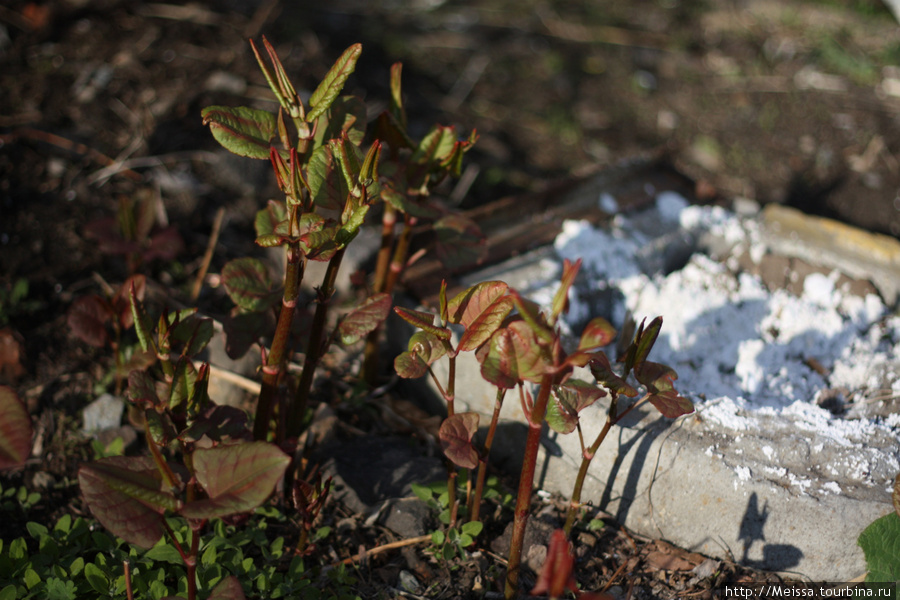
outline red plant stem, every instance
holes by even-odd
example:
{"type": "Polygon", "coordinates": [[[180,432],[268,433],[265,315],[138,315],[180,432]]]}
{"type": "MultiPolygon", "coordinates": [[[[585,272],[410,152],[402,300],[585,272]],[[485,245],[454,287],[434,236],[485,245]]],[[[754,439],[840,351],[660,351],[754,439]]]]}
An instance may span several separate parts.
{"type": "Polygon", "coordinates": [[[329,307],[335,288],[335,284],[346,247],[336,251],[330,260],[321,286],[318,292],[318,300],[309,337],[309,341],[303,367],[296,394],[288,409],[286,434],[288,438],[299,436],[303,428],[303,422],[316,369],[326,347],[324,333],[329,307]]]}
{"type": "Polygon", "coordinates": [[[554,375],[550,374],[542,376],[540,390],[528,420],[528,431],[516,502],[505,589],[505,599],[512,600],[518,591],[518,580],[526,526],[530,509],[530,503],[543,423],[551,391],[554,375]]]}
{"type": "Polygon", "coordinates": [[[595,440],[591,447],[583,452],[582,460],[578,474],[577,474],[564,527],[564,531],[567,537],[570,533],[579,509],[582,490],[588,469],[593,458],[596,452],[608,433],[614,421],[608,418],[603,428],[595,440]]]}
{"type": "Polygon", "coordinates": [[[123,560],[123,567],[126,590],[126,596],[127,600],[133,600],[133,594],[131,576],[130,568],[130,564],[128,560],[123,560]]]}
{"type": "Polygon", "coordinates": [[[169,466],[162,454],[150,431],[149,420],[145,418],[145,438],[153,459],[162,476],[164,483],[169,491],[173,490],[177,488],[177,479],[174,473],[169,466]]]}
{"type": "Polygon", "coordinates": [[[474,496],[469,506],[469,521],[479,521],[480,511],[480,506],[483,494],[483,490],[487,472],[487,464],[498,422],[506,389],[498,387],[493,414],[484,445],[484,453],[479,460],[479,468],[474,496]]]}
{"type": "Polygon", "coordinates": [[[416,218],[404,213],[404,226],[397,243],[387,276],[386,288],[384,291],[390,292],[395,286],[397,281],[405,266],[409,250],[409,244],[412,233],[412,229],[416,222],[416,218]]]}
{"type": "MultiPolygon", "coordinates": [[[[455,464],[451,463],[448,475],[448,500],[450,511],[450,518],[449,527],[454,527],[456,523],[458,515],[458,502],[456,485],[458,474],[458,470],[455,464]]],[[[448,383],[445,394],[445,399],[447,403],[448,418],[454,415],[455,385],[456,361],[456,356],[451,354],[449,358],[448,383]]]]}
{"type": "Polygon", "coordinates": [[[620,414],[613,416],[617,409],[617,403],[614,396],[611,404],[606,423],[591,446],[583,452],[582,462],[576,478],[567,514],[564,530],[568,537],[574,524],[581,502],[581,494],[588,469],[596,453],[612,426],[616,424],[637,406],[643,403],[650,396],[646,395],[629,406],[620,414]]]}
{"type": "Polygon", "coordinates": [[[256,440],[266,440],[271,429],[272,415],[280,377],[285,356],[304,269],[305,260],[298,243],[291,243],[287,249],[287,260],[285,272],[282,305],[273,340],[265,365],[262,370],[262,382],[255,415],[253,433],[256,440]]]}

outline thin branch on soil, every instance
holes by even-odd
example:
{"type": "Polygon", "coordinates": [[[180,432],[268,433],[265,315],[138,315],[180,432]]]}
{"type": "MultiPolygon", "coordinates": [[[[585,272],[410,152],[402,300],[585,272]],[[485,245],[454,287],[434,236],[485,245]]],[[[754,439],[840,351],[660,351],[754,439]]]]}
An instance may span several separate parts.
{"type": "MultiPolygon", "coordinates": [[[[257,382],[233,372],[209,364],[210,376],[218,378],[226,382],[234,385],[254,395],[259,393],[261,385],[257,382]]],[[[196,361],[194,366],[198,369],[202,363],[201,361],[196,361]]]]}
{"type": "Polygon", "coordinates": [[[209,241],[193,286],[190,297],[191,303],[195,303],[198,298],[204,282],[217,243],[225,213],[224,207],[220,207],[217,211],[214,219],[209,241]]]}
{"type": "Polygon", "coordinates": [[[358,562],[364,558],[394,549],[426,542],[430,542],[432,538],[430,534],[384,544],[357,554],[331,565],[333,569],[341,564],[348,565],[358,562]]]}

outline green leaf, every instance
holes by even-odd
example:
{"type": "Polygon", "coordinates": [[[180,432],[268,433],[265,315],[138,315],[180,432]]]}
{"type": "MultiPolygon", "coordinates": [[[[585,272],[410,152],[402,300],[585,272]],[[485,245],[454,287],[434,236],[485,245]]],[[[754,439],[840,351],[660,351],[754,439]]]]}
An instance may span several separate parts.
{"type": "Polygon", "coordinates": [[[449,460],[461,468],[474,469],[480,464],[478,454],[471,441],[477,430],[479,419],[478,413],[472,412],[466,412],[455,414],[445,419],[441,425],[439,433],[442,449],[449,460]]]}
{"type": "Polygon", "coordinates": [[[12,388],[5,386],[0,386],[0,469],[15,467],[24,463],[31,451],[31,443],[33,432],[32,422],[25,405],[19,398],[12,388]]]}
{"type": "Polygon", "coordinates": [[[411,158],[411,162],[427,165],[434,167],[453,152],[457,137],[455,128],[446,126],[436,125],[428,132],[418,145],[411,158]]]}
{"type": "Polygon", "coordinates": [[[41,582],[41,577],[34,569],[29,567],[25,571],[23,577],[23,581],[28,589],[31,590],[41,582]]]}
{"type": "Polygon", "coordinates": [[[462,525],[461,529],[463,533],[473,537],[477,537],[483,529],[483,523],[479,521],[471,521],[462,525]]]}
{"type": "Polygon", "coordinates": [[[242,309],[253,312],[261,312],[272,307],[278,300],[267,268],[260,260],[248,257],[233,260],[226,264],[222,272],[222,280],[228,294],[234,303],[242,309]]]}
{"type": "Polygon", "coordinates": [[[286,205],[283,201],[269,200],[265,208],[257,212],[254,223],[256,234],[260,237],[274,233],[277,225],[288,220],[289,217],[286,205]]]}
{"type": "Polygon", "coordinates": [[[432,499],[433,493],[430,487],[419,484],[414,482],[410,484],[414,495],[424,502],[428,502],[432,499]]]}
{"type": "Polygon", "coordinates": [[[588,351],[598,349],[608,345],[615,339],[616,331],[614,327],[605,319],[601,317],[596,317],[587,324],[582,332],[578,348],[579,351],[588,351]]]}
{"type": "Polygon", "coordinates": [[[350,345],[363,338],[385,321],[390,312],[392,301],[391,295],[386,293],[379,293],[368,298],[359,306],[345,316],[341,321],[339,327],[341,342],[345,345],[350,345]]]}
{"type": "Polygon", "coordinates": [[[70,580],[63,580],[55,577],[47,578],[46,584],[45,595],[46,600],[76,600],[77,598],[75,583],[70,580]]]}
{"type": "Polygon", "coordinates": [[[10,584],[1,589],[0,590],[0,600],[17,600],[17,590],[15,585],[10,584]]]}
{"type": "Polygon", "coordinates": [[[187,503],[180,510],[181,514],[189,518],[214,518],[253,510],[268,498],[283,475],[291,459],[275,445],[263,442],[249,442],[196,450],[192,457],[195,477],[209,497],[205,499],[187,503]]]}
{"type": "Polygon", "coordinates": [[[214,137],[221,145],[234,154],[251,158],[269,160],[273,140],[277,137],[277,125],[275,115],[266,111],[245,107],[208,106],[202,110],[203,125],[209,125],[214,137]]]}
{"type": "Polygon", "coordinates": [[[327,110],[340,93],[348,77],[354,70],[362,49],[362,45],[357,43],[347,48],[334,64],[309,99],[310,109],[306,117],[307,122],[312,123],[327,110]]]}
{"type": "Polygon", "coordinates": [[[342,210],[350,190],[342,174],[331,149],[327,144],[316,148],[311,154],[307,169],[307,175],[312,201],[315,207],[325,209],[342,210]]]}
{"type": "Polygon", "coordinates": [[[83,465],[79,470],[78,477],[80,488],[91,511],[101,524],[114,534],[138,546],[146,548],[152,547],[163,535],[161,516],[165,510],[177,510],[182,504],[173,494],[161,490],[162,477],[151,457],[109,457],[96,462],[83,465]]]}
{"type": "Polygon", "coordinates": [[[514,306],[512,298],[505,295],[508,289],[507,284],[501,281],[488,281],[476,285],[458,294],[448,302],[448,318],[451,323],[462,324],[465,328],[458,347],[459,352],[476,349],[489,339],[501,325],[514,306]]]}
{"type": "Polygon", "coordinates": [[[873,582],[893,582],[900,581],[900,516],[892,512],[876,520],[867,527],[859,537],[857,543],[863,550],[868,570],[866,581],[873,582]]]}
{"type": "Polygon", "coordinates": [[[318,148],[329,140],[341,138],[345,136],[356,146],[361,145],[365,137],[367,107],[364,101],[356,96],[340,96],[332,104],[329,111],[319,119],[315,134],[314,147],[318,148]]]}
{"type": "Polygon", "coordinates": [[[183,564],[183,560],[177,549],[167,540],[163,539],[154,546],[145,552],[143,556],[145,559],[177,565],[183,564]]]}

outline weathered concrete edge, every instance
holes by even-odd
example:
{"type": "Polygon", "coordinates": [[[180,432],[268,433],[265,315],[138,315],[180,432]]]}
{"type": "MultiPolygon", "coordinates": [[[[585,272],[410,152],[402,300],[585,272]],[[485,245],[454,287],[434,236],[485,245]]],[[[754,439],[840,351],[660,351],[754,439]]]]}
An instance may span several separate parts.
{"type": "Polygon", "coordinates": [[[893,307],[897,302],[900,291],[900,240],[885,235],[873,233],[827,218],[807,215],[795,209],[771,203],[764,208],[760,219],[763,227],[763,238],[769,249],[775,253],[802,259],[820,266],[837,269],[854,278],[868,279],[876,286],[888,307],[893,307]]]}

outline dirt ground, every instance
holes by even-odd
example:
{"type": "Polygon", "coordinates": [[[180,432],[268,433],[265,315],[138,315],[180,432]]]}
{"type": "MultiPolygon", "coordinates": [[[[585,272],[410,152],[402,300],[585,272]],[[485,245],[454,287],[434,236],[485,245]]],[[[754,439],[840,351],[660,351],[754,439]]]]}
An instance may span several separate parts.
{"type": "MultiPolygon", "coordinates": [[[[526,193],[639,156],[661,155],[695,182],[695,201],[728,203],[737,198],[781,203],[900,237],[900,27],[877,0],[831,0],[784,3],[777,0],[638,0],[633,2],[385,0],[277,1],[219,0],[202,4],[154,3],[124,0],[9,1],[0,6],[0,329],[0,383],[15,385],[35,418],[44,449],[41,460],[12,477],[36,487],[35,474],[44,471],[55,482],[68,481],[80,455],[65,438],[81,408],[93,398],[110,358],[68,335],[65,312],[76,297],[122,281],[130,268],[121,257],[107,254],[85,233],[88,223],[114,214],[121,198],[160,197],[160,218],[174,226],[184,243],[174,260],[154,260],[144,269],[162,291],[184,301],[200,264],[218,207],[227,212],[210,271],[214,273],[231,258],[252,252],[252,215],[276,190],[265,163],[228,156],[201,124],[200,110],[209,104],[273,106],[246,39],[269,36],[298,82],[313,86],[345,47],[362,41],[363,53],[349,90],[386,103],[390,64],[402,60],[404,89],[412,127],[420,134],[436,121],[478,131],[480,138],[449,201],[468,209],[508,195],[526,193]]],[[[635,584],[649,595],[711,594],[709,582],[699,583],[646,559],[656,541],[635,541],[614,529],[588,543],[596,562],[585,559],[584,585],[598,588],[625,561],[632,565],[617,585],[635,584]]],[[[83,509],[72,486],[48,486],[44,514],[83,509]]],[[[449,584],[440,597],[465,597],[470,592],[449,584]]],[[[203,309],[217,312],[216,295],[205,295],[203,309]]],[[[721,571],[737,578],[747,574],[732,565],[721,571]]]]}

